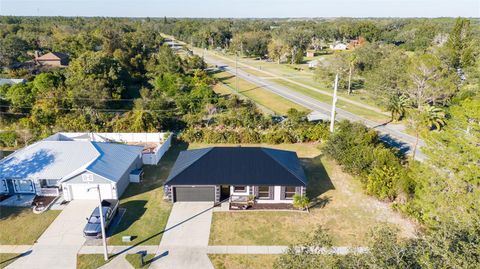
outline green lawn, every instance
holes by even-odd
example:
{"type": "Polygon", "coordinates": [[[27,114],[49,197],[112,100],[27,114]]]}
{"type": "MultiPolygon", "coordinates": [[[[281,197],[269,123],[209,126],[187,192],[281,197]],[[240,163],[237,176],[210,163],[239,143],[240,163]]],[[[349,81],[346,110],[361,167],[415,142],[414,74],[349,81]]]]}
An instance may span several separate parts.
{"type": "Polygon", "coordinates": [[[151,261],[155,256],[154,254],[148,254],[143,258],[144,260],[144,265],[142,266],[140,254],[127,254],[125,257],[128,262],[136,269],[146,269],[150,267],[151,261]]]}
{"type": "Polygon", "coordinates": [[[209,257],[215,269],[246,269],[244,268],[253,269],[269,269],[273,268],[273,265],[278,256],[279,255],[256,255],[250,254],[246,255],[240,254],[208,254],[209,257]]]}
{"type": "Polygon", "coordinates": [[[78,254],[77,257],[77,269],[96,269],[102,266],[111,261],[112,257],[107,261],[104,260],[103,254],[78,254]]]}
{"type": "Polygon", "coordinates": [[[3,268],[4,268],[15,261],[16,259],[20,257],[21,254],[15,253],[0,253],[0,269],[3,268]]]}
{"type": "MultiPolygon", "coordinates": [[[[285,115],[290,108],[294,108],[301,111],[306,111],[307,109],[280,96],[242,79],[238,79],[238,85],[240,94],[265,107],[273,111],[277,114],[281,115],[285,115]]],[[[224,84],[235,90],[236,85],[234,76],[227,72],[220,72],[213,75],[224,84]]]]}
{"type": "Polygon", "coordinates": [[[6,207],[0,207],[0,245],[32,245],[59,214],[62,211],[50,210],[41,214],[34,214],[30,208],[6,207]]]}
{"type": "Polygon", "coordinates": [[[400,226],[403,236],[413,236],[415,228],[413,224],[396,213],[385,204],[363,193],[360,183],[349,175],[341,171],[340,167],[333,162],[321,156],[318,148],[315,155],[312,151],[312,145],[298,143],[295,147],[303,165],[309,181],[306,194],[315,202],[309,213],[299,212],[214,212],[212,222],[209,245],[287,245],[297,242],[306,233],[312,232],[319,224],[328,229],[336,245],[341,246],[363,246],[367,240],[367,235],[370,229],[380,224],[387,223],[400,226]]]}
{"type": "Polygon", "coordinates": [[[164,200],[163,183],[166,179],[171,168],[180,150],[184,149],[186,146],[182,144],[174,144],[156,166],[150,165],[144,166],[144,180],[140,183],[131,183],[120,200],[120,206],[127,209],[119,225],[114,232],[115,234],[109,240],[109,244],[114,245],[134,245],[138,244],[147,245],[158,245],[167,222],[170,212],[172,206],[170,202],[164,200]],[[129,235],[134,236],[134,241],[126,243],[122,242],[121,237],[125,235],[129,235]]]}

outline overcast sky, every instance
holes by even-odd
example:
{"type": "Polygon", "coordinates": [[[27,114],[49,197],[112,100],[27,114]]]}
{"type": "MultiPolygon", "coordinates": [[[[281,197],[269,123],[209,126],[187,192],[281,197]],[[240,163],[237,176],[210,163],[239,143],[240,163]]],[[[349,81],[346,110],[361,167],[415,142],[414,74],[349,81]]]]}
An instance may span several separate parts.
{"type": "Polygon", "coordinates": [[[0,15],[43,16],[102,16],[125,17],[232,17],[238,18],[253,17],[389,17],[480,17],[480,0],[0,0],[0,15]]]}

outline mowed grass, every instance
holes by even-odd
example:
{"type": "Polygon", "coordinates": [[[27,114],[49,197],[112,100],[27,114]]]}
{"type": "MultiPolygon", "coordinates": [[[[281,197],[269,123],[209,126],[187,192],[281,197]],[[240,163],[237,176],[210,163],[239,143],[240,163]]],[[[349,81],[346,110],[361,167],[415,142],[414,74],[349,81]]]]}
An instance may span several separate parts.
{"type": "Polygon", "coordinates": [[[0,245],[30,245],[34,243],[54,220],[58,216],[61,211],[55,210],[49,210],[41,214],[34,214],[30,208],[8,207],[0,207],[0,245]]]}
{"type": "MultiPolygon", "coordinates": [[[[238,93],[267,108],[280,115],[285,115],[289,109],[294,108],[300,111],[307,111],[307,109],[276,94],[269,91],[265,89],[260,86],[253,84],[242,79],[238,79],[238,93]]],[[[227,72],[220,72],[213,75],[218,79],[224,84],[228,86],[232,89],[236,89],[235,77],[231,74],[227,72]]],[[[228,92],[231,90],[227,88],[228,92]]]]}
{"type": "Polygon", "coordinates": [[[246,255],[240,254],[208,254],[209,257],[215,269],[269,269],[273,268],[274,263],[279,255],[258,255],[250,254],[246,255]]]}
{"type": "MultiPolygon", "coordinates": [[[[336,107],[352,113],[359,116],[375,121],[382,122],[386,121],[390,119],[390,117],[384,114],[355,105],[342,100],[338,100],[336,106],[336,107]]],[[[276,83],[287,87],[293,90],[303,94],[311,97],[324,103],[331,104],[332,102],[332,97],[322,93],[311,90],[290,82],[280,79],[272,79],[272,81],[276,83]]]]}
{"type": "Polygon", "coordinates": [[[4,268],[15,261],[17,258],[21,257],[21,254],[17,253],[0,253],[0,269],[3,268],[4,268]]]}
{"type": "Polygon", "coordinates": [[[114,232],[114,234],[109,240],[109,244],[114,245],[158,245],[167,222],[172,206],[170,202],[164,200],[163,184],[167,177],[180,150],[184,149],[182,144],[173,144],[172,146],[162,158],[158,165],[148,165],[144,166],[144,180],[140,183],[131,183],[120,200],[120,207],[126,208],[126,212],[119,225],[114,232]],[[134,236],[133,242],[122,242],[122,236],[134,236]]]}
{"type": "Polygon", "coordinates": [[[145,269],[149,268],[152,261],[152,259],[156,256],[153,254],[147,254],[143,257],[143,261],[144,263],[142,266],[142,259],[140,254],[127,254],[125,257],[126,260],[136,269],[145,269]]]}
{"type": "Polygon", "coordinates": [[[106,264],[111,261],[112,257],[110,257],[110,259],[106,261],[104,259],[103,254],[78,254],[77,257],[77,264],[76,268],[79,269],[96,269],[106,264]]]}
{"type": "Polygon", "coordinates": [[[209,245],[288,245],[297,242],[320,225],[327,229],[336,246],[364,246],[368,238],[368,233],[373,227],[383,224],[396,225],[402,230],[401,234],[406,237],[413,236],[415,228],[413,224],[389,208],[387,204],[380,202],[364,193],[358,180],[354,179],[349,175],[341,171],[340,167],[330,160],[321,156],[320,150],[316,149],[316,154],[312,155],[312,145],[304,144],[297,144],[296,148],[309,181],[306,194],[314,201],[314,206],[310,209],[310,213],[300,212],[259,211],[255,212],[242,211],[236,212],[214,212],[212,222],[209,245]]]}
{"type": "MultiPolygon", "coordinates": [[[[241,62],[255,68],[261,68],[261,70],[272,73],[270,74],[254,69],[241,66],[242,70],[253,75],[266,78],[273,82],[314,98],[324,103],[331,104],[333,98],[326,94],[308,89],[294,83],[284,80],[287,79],[323,90],[329,88],[331,83],[315,80],[315,74],[304,65],[279,64],[271,62],[260,61],[248,58],[239,58],[241,62]],[[298,70],[303,68],[303,71],[298,70]]],[[[388,115],[353,104],[342,100],[338,100],[337,107],[371,120],[382,122],[389,119],[388,115]]],[[[369,95],[365,93],[349,95],[341,91],[337,94],[344,98],[378,108],[369,95]]],[[[220,55],[216,53],[209,52],[209,55],[223,60],[228,59],[230,62],[234,60],[231,55],[220,55]]],[[[324,55],[323,57],[328,57],[331,55],[324,55]]],[[[333,90],[329,90],[331,91],[333,95],[333,90]]]]}

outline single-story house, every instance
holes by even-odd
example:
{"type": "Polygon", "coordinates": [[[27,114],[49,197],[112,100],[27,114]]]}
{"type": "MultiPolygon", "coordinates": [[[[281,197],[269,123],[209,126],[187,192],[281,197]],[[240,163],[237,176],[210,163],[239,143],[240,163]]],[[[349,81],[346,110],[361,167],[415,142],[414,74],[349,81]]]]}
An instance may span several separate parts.
{"type": "Polygon", "coordinates": [[[69,57],[66,54],[58,52],[50,52],[40,56],[38,51],[36,51],[35,54],[35,61],[38,65],[45,66],[50,66],[57,67],[68,66],[69,61],[69,57]]]}
{"type": "Polygon", "coordinates": [[[337,42],[335,43],[330,45],[330,49],[335,50],[347,50],[347,45],[343,43],[337,42]]]}
{"type": "Polygon", "coordinates": [[[54,141],[42,140],[17,151],[8,156],[0,161],[0,193],[15,194],[35,194],[41,196],[57,196],[63,193],[64,199],[68,201],[76,199],[98,199],[98,192],[88,190],[98,184],[100,185],[102,199],[118,199],[129,185],[131,172],[142,167],[142,154],[143,146],[136,146],[117,143],[82,141],[54,141]]]}
{"type": "Polygon", "coordinates": [[[306,57],[315,57],[315,51],[308,50],[307,52],[306,50],[306,57]]]}
{"type": "Polygon", "coordinates": [[[303,169],[295,152],[261,147],[211,147],[207,148],[181,151],[165,183],[165,193],[168,199],[173,202],[184,201],[207,201],[220,202],[228,199],[233,202],[243,200],[252,195],[258,203],[291,203],[295,194],[305,195],[306,191],[307,179],[303,169]]]}

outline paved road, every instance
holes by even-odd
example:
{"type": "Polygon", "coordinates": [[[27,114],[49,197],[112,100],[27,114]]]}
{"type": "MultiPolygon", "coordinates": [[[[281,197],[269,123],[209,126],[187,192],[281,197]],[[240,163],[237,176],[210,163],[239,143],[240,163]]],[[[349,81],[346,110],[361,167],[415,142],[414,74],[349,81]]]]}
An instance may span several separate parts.
{"type": "Polygon", "coordinates": [[[213,206],[213,202],[176,202],[174,204],[167,223],[166,228],[161,240],[159,248],[156,254],[155,260],[149,268],[176,269],[188,269],[192,268],[213,269],[211,262],[207,255],[207,248],[209,239],[213,206]]]}
{"type": "MultiPolygon", "coordinates": [[[[323,114],[329,116],[332,108],[330,104],[323,103],[313,98],[297,92],[286,87],[277,84],[273,82],[248,73],[238,68],[237,73],[239,78],[240,78],[262,87],[271,92],[279,95],[289,100],[309,109],[323,114]]],[[[415,141],[415,137],[405,133],[388,124],[384,124],[363,118],[347,111],[337,108],[336,111],[337,115],[337,119],[344,119],[361,122],[367,126],[376,129],[381,134],[382,140],[398,148],[405,153],[410,154],[413,148],[415,141]]],[[[228,66],[226,63],[205,53],[204,55],[204,59],[207,63],[218,66],[219,68],[232,74],[236,73],[235,67],[228,66]]],[[[425,144],[420,139],[416,153],[416,160],[423,161],[427,157],[418,149],[425,144]]]]}
{"type": "Polygon", "coordinates": [[[23,268],[27,269],[36,268],[62,269],[69,268],[76,268],[76,261],[77,253],[84,243],[83,230],[85,223],[85,218],[89,216],[97,204],[96,201],[75,200],[69,203],[65,208],[40,237],[33,246],[30,253],[10,264],[7,268],[23,268]]]}

